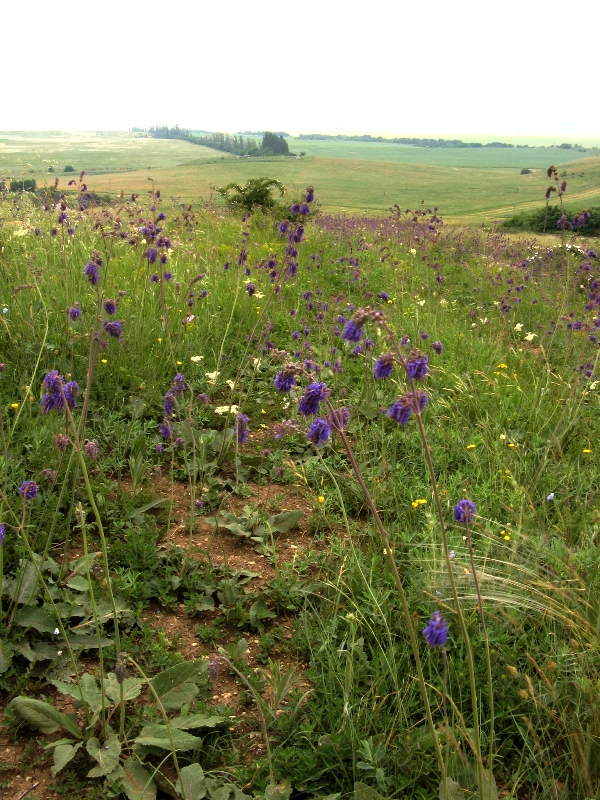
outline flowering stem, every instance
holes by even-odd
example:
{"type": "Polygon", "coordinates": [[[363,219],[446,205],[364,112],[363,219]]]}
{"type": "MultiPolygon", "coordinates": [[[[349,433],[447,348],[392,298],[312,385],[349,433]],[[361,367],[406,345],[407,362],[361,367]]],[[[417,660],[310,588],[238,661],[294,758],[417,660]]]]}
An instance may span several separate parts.
{"type": "Polygon", "coordinates": [[[489,699],[490,728],[489,737],[489,762],[490,778],[488,786],[488,798],[491,800],[493,775],[492,771],[494,751],[494,740],[495,712],[491,660],[490,649],[483,609],[483,603],[476,570],[468,515],[465,515],[465,527],[471,566],[478,602],[484,643],[486,658],[487,675],[489,699]]]}
{"type": "MultiPolygon", "coordinates": [[[[479,730],[479,713],[474,659],[473,652],[455,581],[441,502],[430,449],[424,427],[420,410],[419,403],[414,403],[414,411],[416,418],[427,464],[437,513],[440,525],[444,555],[454,603],[466,651],[474,721],[473,732],[478,774],[479,792],[482,799],[484,790],[483,763],[481,757],[481,750],[479,730]]],[[[406,366],[406,359],[400,350],[394,336],[385,322],[381,322],[382,326],[388,334],[391,343],[402,365],[406,366]]],[[[410,385],[413,396],[415,392],[414,381],[410,380],[410,385]]]]}
{"type": "MultiPolygon", "coordinates": [[[[343,443],[355,475],[371,512],[381,539],[384,545],[385,555],[391,570],[400,601],[413,652],[428,725],[432,738],[441,775],[442,784],[446,798],[449,798],[447,782],[446,766],[433,720],[422,667],[418,644],[410,611],[400,576],[391,547],[388,534],[384,527],[380,517],[363,478],[349,442],[344,431],[341,426],[337,429],[343,443]]],[[[329,398],[324,397],[331,414],[335,416],[335,410],[329,398]]]]}

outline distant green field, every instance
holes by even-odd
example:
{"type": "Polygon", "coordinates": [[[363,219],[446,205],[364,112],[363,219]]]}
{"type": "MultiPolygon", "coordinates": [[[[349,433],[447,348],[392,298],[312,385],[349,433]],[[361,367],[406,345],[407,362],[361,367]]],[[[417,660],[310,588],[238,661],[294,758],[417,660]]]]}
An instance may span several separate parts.
{"type": "Polygon", "coordinates": [[[34,173],[40,175],[46,173],[50,166],[54,167],[56,176],[61,175],[65,166],[72,165],[77,173],[84,168],[87,172],[109,172],[173,166],[192,160],[205,160],[230,158],[229,154],[198,146],[180,140],[159,140],[130,133],[96,132],[0,132],[0,177],[23,177],[34,173]]]}
{"type": "Polygon", "coordinates": [[[147,191],[150,177],[165,195],[183,201],[216,200],[215,187],[265,176],[281,180],[292,198],[312,184],[323,210],[381,212],[397,203],[401,208],[436,207],[446,220],[474,223],[509,217],[518,210],[528,210],[544,203],[544,193],[548,183],[546,168],[553,162],[568,182],[568,203],[590,205],[600,196],[600,156],[582,158],[585,154],[570,150],[533,148],[521,149],[432,149],[372,143],[291,140],[292,149],[300,153],[300,144],[307,154],[304,158],[242,158],[177,140],[159,140],[128,133],[0,133],[0,177],[36,177],[39,186],[58,177],[62,189],[74,174],[63,174],[65,164],[87,172],[87,183],[92,190],[114,194],[147,191]],[[525,165],[534,170],[530,175],[519,174],[525,165]],[[46,173],[51,163],[55,168],[55,174],[46,173]],[[579,159],[565,165],[564,159],[579,159]]]}
{"type": "MultiPolygon", "coordinates": [[[[324,209],[340,211],[384,211],[396,203],[403,208],[416,208],[423,201],[426,207],[437,207],[444,218],[474,221],[512,215],[513,211],[542,204],[548,180],[543,170],[522,176],[515,169],[461,169],[457,171],[448,167],[372,161],[355,161],[333,158],[308,157],[301,159],[239,159],[116,175],[100,175],[92,179],[93,187],[99,191],[143,191],[147,189],[149,174],[165,194],[183,200],[209,199],[215,188],[233,181],[244,182],[253,177],[268,176],[282,181],[292,195],[297,195],[309,184],[315,185],[317,197],[324,209]]],[[[569,185],[569,201],[590,205],[590,199],[600,196],[600,158],[577,163],[576,169],[564,169],[569,185]]]]}
{"type": "Polygon", "coordinates": [[[297,154],[304,151],[308,155],[323,157],[373,161],[387,161],[406,164],[421,164],[463,168],[467,167],[481,169],[508,168],[520,169],[525,168],[547,168],[550,164],[559,165],[600,154],[591,150],[584,152],[572,149],[532,147],[524,148],[430,148],[372,142],[361,142],[294,139],[290,138],[288,142],[291,151],[297,154]]]}

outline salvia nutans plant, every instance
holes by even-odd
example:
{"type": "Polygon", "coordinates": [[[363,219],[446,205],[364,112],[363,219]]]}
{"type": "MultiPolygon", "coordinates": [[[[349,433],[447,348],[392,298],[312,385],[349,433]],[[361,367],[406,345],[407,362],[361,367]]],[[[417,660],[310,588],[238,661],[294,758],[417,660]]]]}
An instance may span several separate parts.
{"type": "MultiPolygon", "coordinates": [[[[559,246],[510,239],[497,231],[448,229],[435,209],[400,210],[383,217],[333,217],[319,211],[312,186],[290,203],[284,217],[253,209],[240,222],[235,209],[168,202],[157,189],[98,206],[82,175],[70,191],[0,197],[0,627],[0,683],[5,697],[4,722],[10,736],[41,734],[54,790],[92,797],[225,799],[268,798],[594,798],[600,790],[598,419],[599,262],[596,250],[572,240],[582,215],[561,221],[559,246]],[[250,587],[257,573],[230,565],[218,542],[231,533],[247,556],[255,549],[275,575],[258,592],[250,587]],[[197,623],[198,658],[184,658],[159,621],[177,607],[197,623]],[[309,507],[311,545],[286,559],[283,539],[302,520],[302,510],[285,508],[292,483],[309,507]],[[222,675],[240,687],[240,706],[214,702],[222,675]],[[254,635],[264,667],[251,668],[249,640],[254,635]],[[197,537],[201,525],[212,531],[208,545],[197,537]]],[[[22,764],[0,773],[3,788],[22,764]]],[[[566,184],[551,185],[562,206],[566,184]]]]}

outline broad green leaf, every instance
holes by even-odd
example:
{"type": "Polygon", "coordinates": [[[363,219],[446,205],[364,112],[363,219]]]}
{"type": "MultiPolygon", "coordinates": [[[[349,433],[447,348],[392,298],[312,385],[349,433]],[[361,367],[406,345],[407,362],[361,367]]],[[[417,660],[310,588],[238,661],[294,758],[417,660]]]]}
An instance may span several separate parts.
{"type": "Polygon", "coordinates": [[[119,768],[119,782],[123,789],[129,800],[156,800],[156,794],[157,790],[151,775],[143,766],[137,758],[131,757],[125,761],[123,765],[119,768]]]}
{"type": "MultiPolygon", "coordinates": [[[[69,562],[69,568],[71,572],[77,575],[85,575],[87,571],[86,564],[86,560],[85,555],[80,557],[69,562]]],[[[96,557],[95,553],[90,553],[89,556],[88,561],[90,568],[94,565],[96,557]]]]}
{"type": "Polygon", "coordinates": [[[5,641],[0,641],[0,674],[7,671],[9,669],[12,657],[13,651],[12,645],[5,641]]]}
{"type": "Polygon", "coordinates": [[[287,532],[297,525],[303,514],[303,510],[298,510],[284,511],[269,519],[273,531],[281,533],[287,532]]]}
{"type": "Polygon", "coordinates": [[[66,683],[57,679],[50,681],[60,693],[70,697],[77,701],[81,703],[81,693],[77,684],[75,683],[66,683]]]}
{"type": "Polygon", "coordinates": [[[447,797],[444,787],[443,782],[440,782],[438,792],[438,797],[442,800],[464,800],[465,792],[461,789],[460,784],[451,778],[447,778],[446,782],[447,788],[447,797]]]}
{"type": "MultiPolygon", "coordinates": [[[[28,560],[24,567],[21,580],[17,579],[11,583],[11,588],[9,592],[12,600],[19,604],[33,602],[35,602],[35,597],[38,595],[40,586],[38,579],[37,571],[34,563],[28,560]],[[30,596],[35,589],[33,598],[30,596]]],[[[38,561],[42,559],[38,555],[38,561]]]]}
{"type": "MultiPolygon", "coordinates": [[[[94,634],[88,635],[80,634],[75,635],[69,635],[67,638],[70,646],[74,649],[97,649],[99,646],[98,637],[94,634]]],[[[113,644],[114,639],[105,638],[100,639],[100,645],[104,648],[113,644]]]]}
{"type": "Polygon", "coordinates": [[[63,742],[63,743],[56,745],[54,749],[54,763],[51,769],[51,773],[54,778],[74,757],[82,746],[84,742],[80,742],[74,745],[69,743],[63,742]]]}
{"type": "Polygon", "coordinates": [[[67,582],[67,586],[72,589],[77,591],[84,592],[88,591],[89,585],[87,579],[82,576],[75,576],[67,582]]]}
{"type": "Polygon", "coordinates": [[[176,790],[187,800],[202,800],[206,796],[207,790],[204,773],[200,765],[195,763],[181,769],[181,780],[177,779],[176,790]]]}
{"type": "MultiPolygon", "coordinates": [[[[137,698],[141,692],[143,681],[134,677],[125,678],[122,685],[123,689],[123,698],[125,702],[137,698]]],[[[117,706],[120,704],[120,687],[118,682],[114,673],[109,673],[104,683],[105,696],[117,706]]]]}
{"type": "Polygon", "coordinates": [[[150,682],[166,710],[179,710],[183,704],[190,702],[194,699],[199,689],[194,681],[207,674],[207,659],[198,659],[194,661],[185,662],[158,674],[150,682]]]}
{"type": "MultiPolygon", "coordinates": [[[[136,745],[140,745],[144,747],[155,747],[164,750],[171,750],[171,740],[169,736],[169,732],[166,725],[156,724],[152,724],[144,727],[134,741],[136,745]]],[[[173,740],[173,744],[176,750],[182,751],[194,749],[198,747],[202,744],[202,739],[198,737],[172,727],[171,728],[171,735],[173,740]]]]}
{"type": "Polygon", "coordinates": [[[206,778],[205,782],[208,789],[211,800],[250,800],[249,796],[244,794],[238,787],[231,784],[219,785],[214,779],[206,778]]]}
{"type": "Polygon", "coordinates": [[[9,705],[11,707],[32,726],[48,734],[53,733],[62,727],[67,730],[78,739],[82,738],[81,732],[74,721],[66,715],[60,712],[53,706],[36,699],[20,696],[13,699],[9,705]]]}
{"type": "Polygon", "coordinates": [[[95,736],[87,742],[86,748],[90,756],[98,762],[98,766],[93,768],[89,771],[87,776],[91,778],[100,777],[107,775],[112,772],[118,766],[121,749],[121,744],[117,735],[113,733],[105,740],[102,746],[95,736]]]}
{"type": "Polygon", "coordinates": [[[29,628],[33,628],[39,632],[46,633],[53,633],[57,626],[55,617],[43,608],[35,606],[22,606],[16,612],[14,618],[15,623],[23,627],[29,628]]]}
{"type": "Polygon", "coordinates": [[[101,694],[94,678],[88,673],[83,673],[80,678],[80,682],[85,702],[86,702],[91,712],[94,713],[101,711],[102,703],[101,694]]]}
{"type": "Polygon", "coordinates": [[[158,498],[142,506],[135,509],[130,513],[129,517],[132,518],[132,517],[142,515],[148,511],[153,508],[161,505],[169,501],[165,498],[158,498]]]}
{"type": "Polygon", "coordinates": [[[354,800],[385,800],[385,798],[373,788],[361,782],[355,782],[354,787],[354,800]]]}
{"type": "Polygon", "coordinates": [[[270,783],[265,787],[265,800],[289,800],[292,790],[291,784],[288,780],[284,780],[279,783],[274,784],[270,783]]]}
{"type": "Polygon", "coordinates": [[[483,797],[487,800],[499,800],[497,785],[494,776],[488,771],[483,771],[483,789],[484,787],[483,797]]]}
{"type": "Polygon", "coordinates": [[[191,714],[187,716],[176,717],[170,721],[171,726],[179,730],[208,729],[212,729],[221,724],[227,724],[231,722],[230,718],[219,716],[207,716],[200,714],[191,714]]]}

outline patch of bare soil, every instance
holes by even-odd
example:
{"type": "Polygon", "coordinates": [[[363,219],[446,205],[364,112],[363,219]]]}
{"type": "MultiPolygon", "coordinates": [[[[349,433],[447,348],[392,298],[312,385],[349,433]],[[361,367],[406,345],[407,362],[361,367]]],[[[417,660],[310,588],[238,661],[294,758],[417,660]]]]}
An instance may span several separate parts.
{"type": "MultiPolygon", "coordinates": [[[[153,487],[157,496],[163,496],[172,502],[171,523],[160,545],[165,548],[179,547],[189,551],[191,558],[208,561],[213,565],[225,566],[234,571],[245,569],[258,573],[247,585],[248,591],[259,591],[276,576],[275,569],[269,559],[255,552],[253,542],[236,538],[226,529],[213,527],[202,517],[196,519],[191,534],[189,529],[190,495],[188,484],[170,483],[166,478],[158,478],[153,487]]],[[[0,726],[0,800],[56,800],[63,797],[49,788],[52,784],[60,786],[62,773],[56,778],[51,777],[52,752],[42,749],[49,740],[34,732],[30,737],[14,740],[0,726]]],[[[313,504],[299,486],[288,486],[247,484],[248,496],[243,498],[233,494],[226,498],[222,509],[239,514],[246,504],[262,508],[269,514],[299,509],[304,512],[298,527],[284,534],[276,534],[276,546],[279,563],[293,561],[300,554],[315,548],[309,527],[313,504]]],[[[222,612],[218,608],[194,618],[189,617],[182,603],[175,611],[149,610],[144,620],[158,631],[162,631],[187,661],[215,654],[216,644],[202,641],[197,632],[197,626],[212,627],[222,612]]],[[[245,763],[253,763],[265,752],[254,704],[248,702],[246,686],[224,666],[212,685],[211,703],[228,707],[242,722],[235,730],[244,733],[245,751],[239,755],[245,763]]],[[[286,644],[292,637],[290,619],[280,617],[272,622],[278,627],[278,642],[270,656],[282,662],[282,670],[295,669],[298,675],[299,687],[306,691],[310,688],[302,678],[303,664],[293,663],[286,652],[286,644]]],[[[226,647],[244,637],[247,643],[247,663],[251,670],[263,669],[258,635],[227,630],[217,645],[226,647]]],[[[71,699],[56,694],[55,706],[65,713],[74,713],[71,699]]],[[[81,556],[81,549],[74,545],[69,550],[69,558],[81,556]]],[[[131,483],[125,479],[121,485],[123,491],[132,491],[131,483]]],[[[269,700],[269,688],[264,699],[269,700]]],[[[51,739],[61,738],[57,733],[51,739]]],[[[0,725],[3,720],[0,710],[0,725]]]]}

